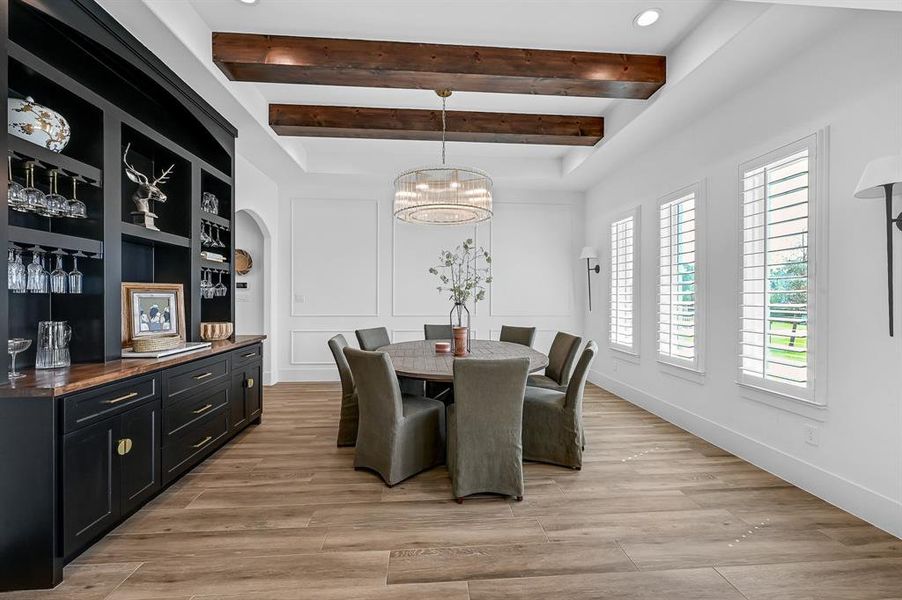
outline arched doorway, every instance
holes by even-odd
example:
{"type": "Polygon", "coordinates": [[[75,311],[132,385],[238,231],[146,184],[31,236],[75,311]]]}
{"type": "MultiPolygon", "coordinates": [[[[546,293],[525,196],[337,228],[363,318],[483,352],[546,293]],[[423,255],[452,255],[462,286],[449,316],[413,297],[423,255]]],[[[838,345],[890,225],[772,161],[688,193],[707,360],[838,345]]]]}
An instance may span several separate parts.
{"type": "Polygon", "coordinates": [[[264,352],[264,383],[270,383],[273,361],[268,348],[272,346],[272,332],[271,328],[272,312],[272,293],[271,236],[266,225],[255,211],[248,209],[241,209],[236,212],[235,223],[236,248],[246,251],[252,259],[252,268],[244,275],[236,275],[236,302],[235,331],[237,335],[264,334],[268,336],[268,340],[264,343],[268,350],[264,352]]]}

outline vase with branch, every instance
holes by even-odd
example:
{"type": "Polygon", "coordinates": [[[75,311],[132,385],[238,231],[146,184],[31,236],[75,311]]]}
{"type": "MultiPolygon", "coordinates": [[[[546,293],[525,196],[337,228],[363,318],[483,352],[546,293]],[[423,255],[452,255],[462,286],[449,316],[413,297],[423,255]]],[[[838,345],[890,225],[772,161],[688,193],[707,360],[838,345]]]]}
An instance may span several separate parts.
{"type": "Polygon", "coordinates": [[[492,282],[491,269],[491,256],[483,247],[476,247],[473,239],[469,238],[452,250],[443,250],[440,254],[438,264],[430,268],[428,272],[438,278],[439,284],[436,289],[441,293],[448,293],[453,306],[449,314],[449,319],[453,334],[452,345],[455,355],[462,356],[470,351],[470,312],[466,304],[471,301],[474,305],[485,298],[485,286],[492,282]]]}

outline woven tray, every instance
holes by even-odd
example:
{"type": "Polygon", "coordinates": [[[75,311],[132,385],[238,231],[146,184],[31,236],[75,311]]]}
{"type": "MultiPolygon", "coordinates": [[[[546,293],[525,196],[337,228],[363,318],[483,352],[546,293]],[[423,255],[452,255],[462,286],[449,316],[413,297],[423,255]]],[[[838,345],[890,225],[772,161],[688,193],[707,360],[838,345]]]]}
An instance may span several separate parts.
{"type": "Polygon", "coordinates": [[[174,348],[181,344],[181,338],[178,336],[163,336],[159,337],[155,337],[137,338],[132,340],[132,347],[135,352],[152,352],[166,350],[174,348]]]}

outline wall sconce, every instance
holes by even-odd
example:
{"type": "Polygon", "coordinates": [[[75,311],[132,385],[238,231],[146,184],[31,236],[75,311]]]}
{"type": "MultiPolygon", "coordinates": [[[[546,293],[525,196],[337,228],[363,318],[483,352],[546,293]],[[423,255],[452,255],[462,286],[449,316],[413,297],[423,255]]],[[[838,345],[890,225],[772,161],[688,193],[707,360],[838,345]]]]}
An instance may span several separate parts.
{"type": "Polygon", "coordinates": [[[885,198],[887,264],[889,321],[889,335],[894,336],[893,281],[893,246],[892,229],[894,224],[902,231],[902,212],[897,216],[893,218],[892,195],[902,195],[902,187],[893,190],[894,184],[902,183],[902,155],[884,157],[872,160],[865,168],[854,194],[856,198],[885,198]]]}
{"type": "Polygon", "coordinates": [[[596,264],[594,267],[590,266],[590,260],[598,260],[598,254],[596,248],[589,246],[583,247],[583,249],[579,257],[580,260],[586,259],[587,269],[587,280],[588,300],[589,312],[592,308],[591,281],[591,274],[594,270],[595,274],[599,274],[601,269],[600,264],[596,264]]]}

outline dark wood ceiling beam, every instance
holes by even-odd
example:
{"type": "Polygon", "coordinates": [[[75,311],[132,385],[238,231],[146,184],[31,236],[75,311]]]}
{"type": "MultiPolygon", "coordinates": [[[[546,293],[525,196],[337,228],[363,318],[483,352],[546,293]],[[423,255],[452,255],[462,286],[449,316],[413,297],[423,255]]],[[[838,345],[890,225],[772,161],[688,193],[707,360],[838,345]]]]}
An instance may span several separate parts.
{"type": "Polygon", "coordinates": [[[416,89],[447,89],[465,91],[638,99],[647,99],[666,82],[666,60],[663,56],[450,45],[213,32],[213,60],[231,80],[241,81],[416,89]]]}
{"type": "MultiPolygon", "coordinates": [[[[289,136],[424,140],[441,140],[441,110],[396,109],[274,104],[269,106],[269,124],[278,135],[289,136]]],[[[446,139],[452,141],[593,146],[603,137],[603,118],[596,117],[453,111],[446,111],[446,139]]]]}

